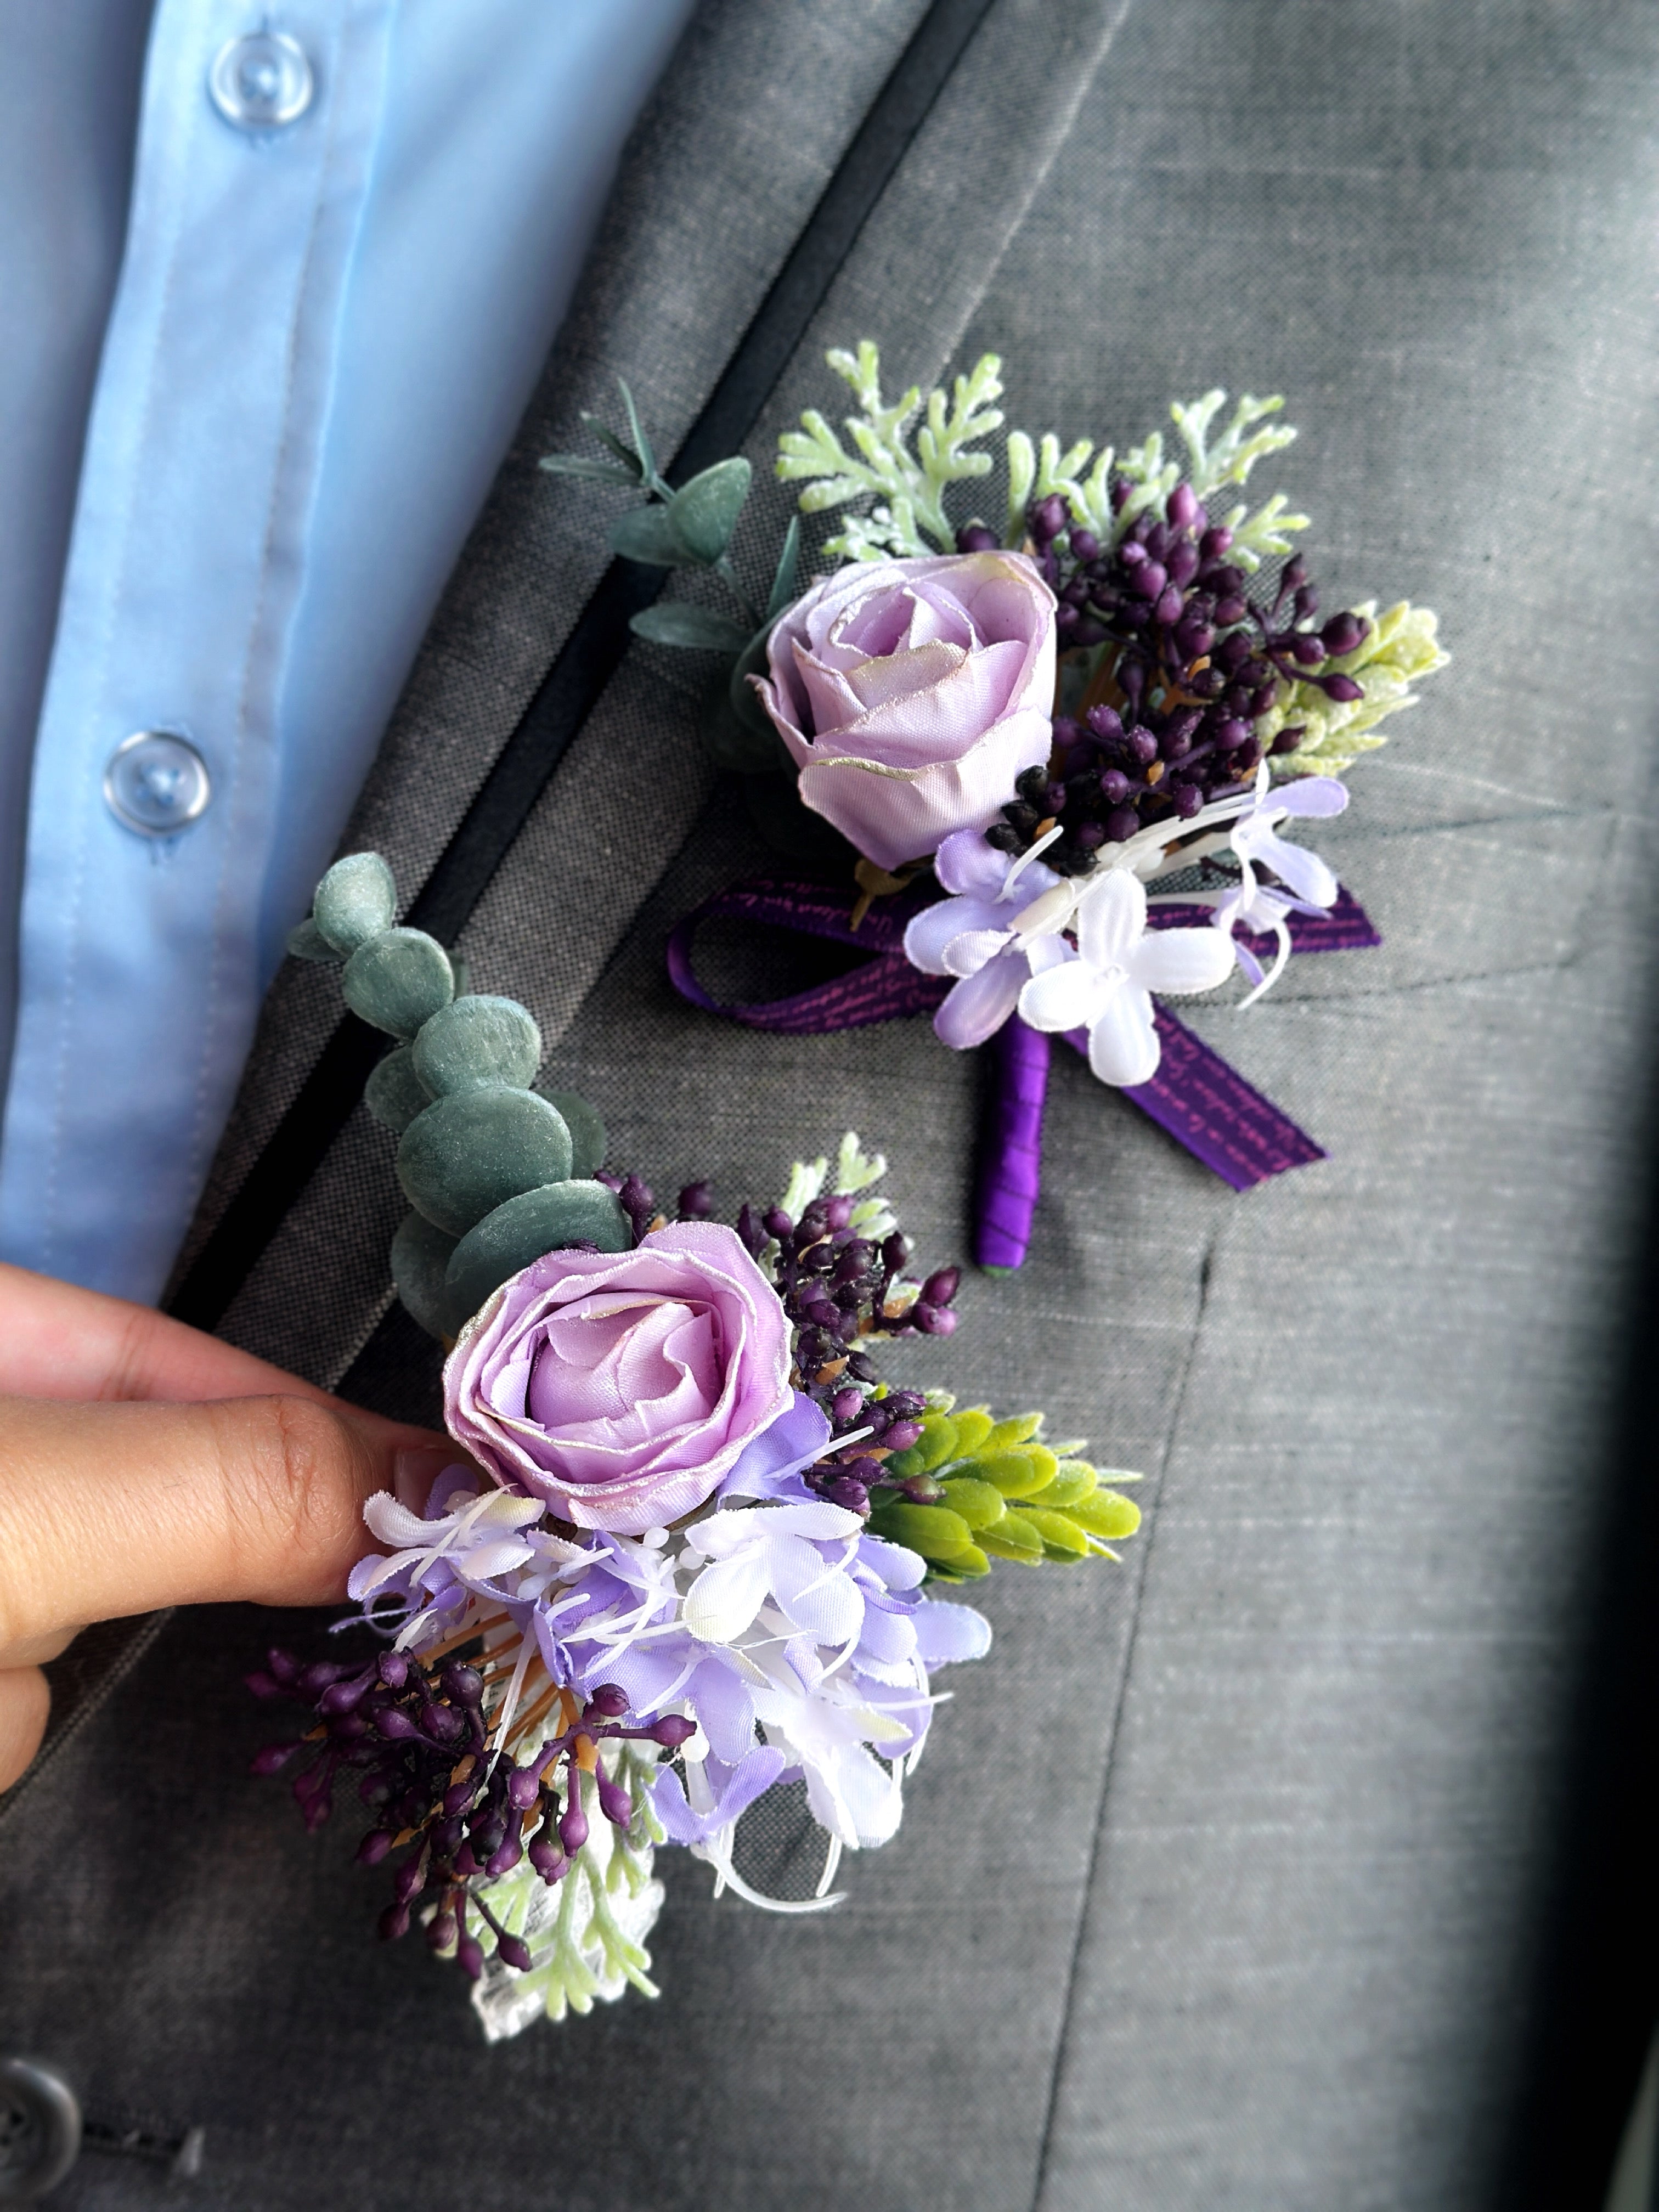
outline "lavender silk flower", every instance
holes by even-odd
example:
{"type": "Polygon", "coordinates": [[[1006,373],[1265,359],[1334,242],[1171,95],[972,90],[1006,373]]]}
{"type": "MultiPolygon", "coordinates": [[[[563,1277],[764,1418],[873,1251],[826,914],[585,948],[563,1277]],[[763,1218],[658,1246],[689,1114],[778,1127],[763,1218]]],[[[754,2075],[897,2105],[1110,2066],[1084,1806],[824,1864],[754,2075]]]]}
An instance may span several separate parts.
{"type": "Polygon", "coordinates": [[[990,823],[1021,771],[1048,758],[1056,654],[1054,597],[1033,561],[1020,554],[987,551],[851,565],[817,582],[776,624],[769,643],[769,678],[755,678],[757,691],[800,772],[799,796],[882,868],[931,854],[951,833],[990,823]]]}
{"type": "Polygon", "coordinates": [[[933,1019],[939,1040],[952,1049],[967,1049],[982,1043],[1008,1020],[1030,975],[1063,957],[1054,938],[1020,938],[1012,925],[1026,904],[1059,886],[1063,879],[1031,856],[1015,857],[995,848],[976,830],[961,830],[945,840],[935,858],[935,874],[951,896],[923,909],[908,926],[902,945],[911,964],[925,973],[958,978],[933,1019]]]}
{"type": "Polygon", "coordinates": [[[704,1504],[748,1446],[791,1408],[789,1326],[779,1297],[730,1227],[688,1221],[653,1231],[635,1249],[618,1255],[556,1250],[508,1280],[466,1328],[444,1369],[446,1420],[451,1433],[501,1486],[541,1498],[575,1526],[632,1534],[666,1525],[704,1504]]]}

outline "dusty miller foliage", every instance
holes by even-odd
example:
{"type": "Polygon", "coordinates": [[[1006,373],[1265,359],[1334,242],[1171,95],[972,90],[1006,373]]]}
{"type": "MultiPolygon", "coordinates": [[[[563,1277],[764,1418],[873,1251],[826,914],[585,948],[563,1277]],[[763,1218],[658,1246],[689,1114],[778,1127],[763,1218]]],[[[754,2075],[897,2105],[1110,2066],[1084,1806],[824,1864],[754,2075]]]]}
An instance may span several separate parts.
{"type": "MultiPolygon", "coordinates": [[[[860,410],[842,422],[849,446],[820,411],[811,410],[780,441],[776,475],[804,485],[799,504],[807,514],[842,509],[842,529],[822,550],[831,559],[866,561],[953,550],[957,527],[945,506],[951,486],[991,477],[995,463],[987,446],[1004,424],[1000,357],[988,353],[946,391],[911,386],[890,404],[882,395],[878,348],[867,339],[853,353],[832,349],[827,362],[851,389],[860,410]]],[[[1217,432],[1227,394],[1218,389],[1170,410],[1187,458],[1168,458],[1160,431],[1122,454],[1084,439],[1065,447],[1052,432],[1036,442],[1024,430],[1009,430],[1004,441],[1004,544],[1016,548],[1024,540],[1028,502],[1057,492],[1069,501],[1074,517],[1108,545],[1121,541],[1146,507],[1161,505],[1183,474],[1199,497],[1234,533],[1229,558],[1249,571],[1291,550],[1291,534],[1308,526],[1309,517],[1288,512],[1285,495],[1276,493],[1252,512],[1245,501],[1221,510],[1217,495],[1245,483],[1257,461],[1291,443],[1295,430],[1271,422],[1283,399],[1243,395],[1217,432]],[[1110,489],[1115,477],[1128,481],[1129,497],[1114,514],[1110,489]]]]}

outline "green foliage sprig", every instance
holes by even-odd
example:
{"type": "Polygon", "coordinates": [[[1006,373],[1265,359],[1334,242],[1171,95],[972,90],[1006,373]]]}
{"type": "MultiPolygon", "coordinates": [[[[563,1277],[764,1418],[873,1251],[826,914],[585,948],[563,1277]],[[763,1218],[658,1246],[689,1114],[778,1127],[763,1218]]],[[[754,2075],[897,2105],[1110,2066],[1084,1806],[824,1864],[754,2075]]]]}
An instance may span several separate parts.
{"type": "MultiPolygon", "coordinates": [[[[916,1551],[927,1562],[931,1579],[954,1582],[980,1578],[990,1571],[993,1558],[1030,1565],[1074,1563],[1093,1554],[1118,1558],[1110,1543],[1133,1534],[1140,1522],[1139,1508],[1115,1488],[1103,1486],[1103,1474],[1078,1456],[1083,1447],[1077,1442],[1047,1444],[1041,1440],[1044,1415],[1035,1413],[996,1421],[987,1407],[957,1409],[949,1393],[932,1393],[921,1439],[885,1462],[889,1474],[938,1494],[925,1502],[908,1498],[878,1503],[869,1521],[872,1532],[916,1551]]],[[[1134,1483],[1142,1477],[1125,1471],[1107,1471],[1104,1483],[1134,1483]]]]}

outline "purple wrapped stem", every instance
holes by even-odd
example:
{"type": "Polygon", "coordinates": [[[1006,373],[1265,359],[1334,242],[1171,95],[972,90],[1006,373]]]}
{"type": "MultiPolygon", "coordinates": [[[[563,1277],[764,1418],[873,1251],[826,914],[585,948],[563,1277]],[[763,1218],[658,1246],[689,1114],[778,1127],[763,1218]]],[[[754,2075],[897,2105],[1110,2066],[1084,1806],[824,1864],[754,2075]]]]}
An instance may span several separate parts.
{"type": "MultiPolygon", "coordinates": [[[[902,951],[903,930],[910,917],[937,894],[930,882],[877,903],[854,930],[845,894],[820,884],[764,878],[735,885],[678,924],[667,942],[667,968],[678,991],[692,1004],[750,1026],[792,1035],[824,1035],[937,1008],[951,983],[913,968],[902,951]],[[846,975],[781,1000],[722,1006],[704,989],[692,968],[692,945],[701,922],[717,917],[793,930],[866,949],[872,957],[846,975]]],[[[1319,1146],[1162,1004],[1155,1011],[1164,1054],[1153,1079],[1122,1093],[1237,1191],[1327,1156],[1319,1146]]],[[[1042,1120],[1052,1041],[1013,1016],[990,1042],[992,1079],[975,1205],[975,1257],[988,1269],[1014,1270],[1026,1257],[1041,1182],[1042,1120]]],[[[1362,908],[1344,889],[1328,913],[1290,915],[1288,926],[1295,953],[1360,949],[1382,941],[1362,908]]],[[[1153,927],[1200,927],[1208,918],[1207,908],[1172,904],[1152,911],[1153,927]]],[[[1272,940],[1245,936],[1244,943],[1270,957],[1272,940]]],[[[1086,1054],[1088,1037],[1080,1030],[1066,1040],[1086,1054]]]]}
{"type": "Polygon", "coordinates": [[[993,1087],[985,1126],[975,1209],[975,1259],[983,1268],[1007,1271],[1019,1267],[1026,1257],[1041,1182],[1042,1120],[1051,1054],[1051,1036],[1030,1028],[1016,1013],[989,1042],[993,1087]]]}

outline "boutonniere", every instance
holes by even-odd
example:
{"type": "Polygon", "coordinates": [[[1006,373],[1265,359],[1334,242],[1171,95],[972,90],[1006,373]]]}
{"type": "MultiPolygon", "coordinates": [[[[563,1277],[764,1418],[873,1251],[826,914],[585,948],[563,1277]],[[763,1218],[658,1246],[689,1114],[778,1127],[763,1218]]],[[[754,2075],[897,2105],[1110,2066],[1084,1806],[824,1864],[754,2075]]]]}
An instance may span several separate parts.
{"type": "Polygon", "coordinates": [[[764,611],[746,603],[729,551],[750,485],[747,461],[726,460],[676,492],[660,478],[630,397],[626,436],[595,422],[608,458],[550,455],[544,465],[645,490],[611,527],[613,549],[635,560],[706,576],[710,588],[641,611],[633,628],[658,644],[721,656],[704,730],[717,762],[750,775],[758,818],[787,844],[817,823],[818,864],[840,883],[772,876],[734,887],[684,921],[668,947],[672,980],[693,1002],[754,1026],[810,1034],[932,1008],[939,1039],[956,1050],[991,1043],[997,1055],[976,1218],[976,1257],[994,1268],[1022,1263],[1037,1194],[1049,1039],[1056,1035],[1236,1188],[1323,1156],[1319,1146],[1181,1021],[1164,1001],[1216,990],[1237,972],[1245,1007],[1270,990],[1291,955],[1379,944],[1364,909],[1297,833],[1346,807],[1346,774],[1446,657],[1428,610],[1370,602],[1328,613],[1294,539],[1309,524],[1277,491],[1255,505],[1236,495],[1296,434],[1276,420],[1282,401],[1212,392],[1171,409],[1178,451],[1156,432],[1131,449],[1006,434],[999,520],[971,511],[969,491],[994,473],[1002,365],[990,355],[945,389],[884,398],[876,347],[827,356],[857,404],[840,432],[815,410],[780,440],[776,474],[799,485],[802,514],[839,518],[802,592],[799,518],[787,532],[764,611]],[[864,945],[872,957],[857,975],[762,1005],[719,1006],[698,980],[692,952],[701,921],[729,915],[864,945]]]}
{"type": "Polygon", "coordinates": [[[286,1775],[307,1826],[319,1828],[340,1803],[368,1821],[356,1856],[390,1875],[380,1931],[459,1961],[492,2039],[635,1988],[653,1996],[646,1941],[662,1900],[654,1854],[677,1844],[713,1867],[718,1886],[782,1911],[826,1910],[842,1854],[887,1842],[933,1719],[938,1669],[986,1654],[989,1624],[954,1595],[1001,1561],[1054,1566],[1105,1557],[1139,1525],[1129,1474],[1101,1472],[1032,1412],[1006,1418],[938,1389],[892,1388],[880,1362],[894,1339],[953,1340],[959,1270],[921,1267],[880,1188],[886,1164],[848,1134],[834,1156],[799,1164],[775,1203],[746,1203],[722,1224],[706,1182],[662,1207],[638,1175],[612,1172],[600,1114],[575,1092],[536,1086],[543,1046],[532,1016],[510,999],[461,992],[442,946],[395,921],[395,886],[383,860],[360,853],[330,870],[291,950],[338,968],[346,1003],[396,1041],[368,1081],[368,1108],[397,1137],[395,1171],[411,1209],[392,1240],[389,1270],[406,1308],[447,1349],[443,1406],[456,1456],[425,1498],[372,1498],[337,1658],[273,1650],[249,1684],[258,1698],[305,1707],[307,1727],[259,1754],[256,1771],[286,1775]],[[746,1881],[735,1859],[739,1822],[761,1797],[793,1783],[824,1839],[817,1896],[779,1901],[746,1881]]]}

